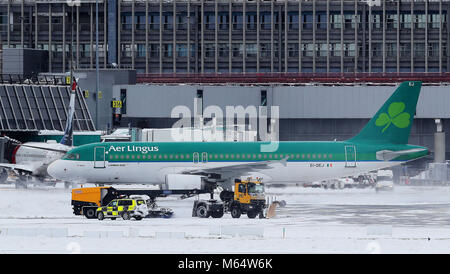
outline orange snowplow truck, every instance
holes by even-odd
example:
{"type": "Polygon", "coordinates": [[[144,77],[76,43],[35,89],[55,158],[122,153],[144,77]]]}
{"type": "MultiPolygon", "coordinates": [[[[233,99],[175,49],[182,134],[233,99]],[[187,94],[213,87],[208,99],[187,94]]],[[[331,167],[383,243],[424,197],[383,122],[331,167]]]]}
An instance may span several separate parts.
{"type": "Polygon", "coordinates": [[[95,218],[96,211],[97,207],[99,207],[106,203],[104,200],[110,190],[111,187],[89,187],[83,188],[72,189],[72,201],[71,203],[73,207],[73,213],[76,215],[84,215],[88,218],[95,218]]]}

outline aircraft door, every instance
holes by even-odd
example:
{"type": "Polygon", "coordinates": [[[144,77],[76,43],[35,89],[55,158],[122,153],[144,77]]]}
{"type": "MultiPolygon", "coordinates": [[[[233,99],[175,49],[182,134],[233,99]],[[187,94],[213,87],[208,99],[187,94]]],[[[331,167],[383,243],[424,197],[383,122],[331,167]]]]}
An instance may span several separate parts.
{"type": "Polygon", "coordinates": [[[354,145],[347,145],[349,146],[345,146],[345,156],[346,162],[345,167],[356,167],[356,149],[354,145]]]}
{"type": "Polygon", "coordinates": [[[194,152],[193,155],[193,160],[194,164],[195,164],[199,163],[200,159],[199,158],[199,153],[198,152],[194,152]]]}
{"type": "Polygon", "coordinates": [[[205,152],[203,152],[202,155],[202,163],[207,163],[208,161],[208,154],[205,152]]]}
{"type": "Polygon", "coordinates": [[[94,150],[94,168],[105,168],[105,147],[95,147],[94,150]]]}

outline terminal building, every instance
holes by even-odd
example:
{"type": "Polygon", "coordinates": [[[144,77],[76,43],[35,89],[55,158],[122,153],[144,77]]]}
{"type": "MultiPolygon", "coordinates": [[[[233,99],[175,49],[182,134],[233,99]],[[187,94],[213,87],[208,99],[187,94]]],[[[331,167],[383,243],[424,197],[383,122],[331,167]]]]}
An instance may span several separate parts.
{"type": "Polygon", "coordinates": [[[95,68],[96,37],[95,32],[98,26],[98,53],[101,68],[115,67],[133,69],[140,73],[209,73],[268,72],[446,72],[449,66],[448,47],[450,37],[449,18],[450,2],[442,0],[431,1],[351,0],[300,0],[147,0],[100,0],[97,10],[95,0],[64,1],[0,0],[0,46],[5,47],[15,47],[45,49],[49,51],[49,72],[60,72],[69,70],[69,52],[72,44],[76,68],[95,68]]]}

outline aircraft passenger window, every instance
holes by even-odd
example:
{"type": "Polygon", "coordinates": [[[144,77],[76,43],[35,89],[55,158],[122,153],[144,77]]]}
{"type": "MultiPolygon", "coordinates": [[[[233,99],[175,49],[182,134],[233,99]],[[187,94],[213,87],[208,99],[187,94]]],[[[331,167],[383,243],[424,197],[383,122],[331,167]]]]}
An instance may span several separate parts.
{"type": "Polygon", "coordinates": [[[334,155],[330,154],[329,153],[328,158],[332,158],[333,156],[334,155]]]}
{"type": "Polygon", "coordinates": [[[186,158],[189,159],[190,157],[189,153],[188,155],[187,153],[186,158]]]}
{"type": "Polygon", "coordinates": [[[214,159],[218,159],[218,155],[216,154],[214,154],[214,159]]]}
{"type": "Polygon", "coordinates": [[[181,159],[184,159],[184,155],[182,153],[180,156],[181,159]]]}
{"type": "Polygon", "coordinates": [[[264,159],[267,159],[267,154],[264,154],[264,159]]]}
{"type": "Polygon", "coordinates": [[[313,153],[312,158],[315,159],[316,157],[315,153],[314,155],[313,153]]]}
{"type": "Polygon", "coordinates": [[[135,155],[133,155],[132,154],[131,159],[135,159],[135,155]]]}
{"type": "Polygon", "coordinates": [[[307,158],[309,159],[311,157],[310,154],[307,154],[307,158]]]}
{"type": "Polygon", "coordinates": [[[238,155],[237,153],[236,158],[239,159],[240,157],[239,153],[238,155]]]}
{"type": "Polygon", "coordinates": [[[224,155],[223,157],[223,154],[220,154],[220,159],[223,159],[224,155]]]}
{"type": "Polygon", "coordinates": [[[327,154],[323,154],[323,158],[326,159],[327,158],[327,154]]]}
{"type": "Polygon", "coordinates": [[[128,155],[126,155],[126,159],[129,159],[131,157],[128,155]]]}
{"type": "Polygon", "coordinates": [[[273,155],[271,154],[269,154],[269,159],[272,159],[273,157],[273,155]]]}
{"type": "Polygon", "coordinates": [[[316,156],[320,159],[321,158],[321,154],[319,154],[316,156]]]}
{"type": "Polygon", "coordinates": [[[242,154],[242,159],[245,159],[245,154],[242,154]]]}
{"type": "Polygon", "coordinates": [[[253,155],[253,159],[256,159],[256,155],[254,153],[253,155]]]}
{"type": "Polygon", "coordinates": [[[302,154],[302,159],[306,158],[305,157],[305,154],[302,154]]]}
{"type": "Polygon", "coordinates": [[[169,158],[172,159],[173,159],[173,155],[170,155],[169,158]]]}
{"type": "Polygon", "coordinates": [[[175,159],[179,159],[177,158],[179,157],[177,153],[175,156],[175,159]]]}
{"type": "Polygon", "coordinates": [[[231,159],[234,159],[234,154],[231,154],[230,158],[231,156],[231,159]]]}

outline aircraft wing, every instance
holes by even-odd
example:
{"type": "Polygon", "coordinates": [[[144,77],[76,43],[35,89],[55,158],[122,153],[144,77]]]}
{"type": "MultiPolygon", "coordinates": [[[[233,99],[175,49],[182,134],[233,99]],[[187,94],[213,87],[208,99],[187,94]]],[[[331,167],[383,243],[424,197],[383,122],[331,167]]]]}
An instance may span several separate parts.
{"type": "Polygon", "coordinates": [[[188,170],[183,172],[183,174],[194,175],[201,175],[211,177],[207,175],[217,175],[217,174],[221,175],[221,178],[226,178],[237,177],[245,175],[250,172],[254,172],[260,170],[273,168],[273,165],[277,164],[281,164],[285,166],[289,157],[280,160],[255,162],[244,164],[230,165],[207,168],[188,170]]]}
{"type": "Polygon", "coordinates": [[[389,161],[397,157],[408,154],[413,153],[421,152],[425,150],[426,149],[419,148],[415,148],[413,149],[403,150],[397,151],[385,150],[377,151],[376,154],[376,159],[378,160],[385,161],[389,161]]]}
{"type": "Polygon", "coordinates": [[[32,145],[22,144],[19,146],[31,148],[38,149],[46,150],[55,152],[64,153],[64,154],[68,152],[68,151],[72,149],[72,147],[63,148],[59,149],[54,148],[42,147],[34,146],[32,145]]]}
{"type": "Polygon", "coordinates": [[[0,163],[0,168],[12,169],[13,170],[23,171],[27,172],[32,173],[35,171],[35,168],[30,165],[11,164],[5,163],[0,163]]]}

